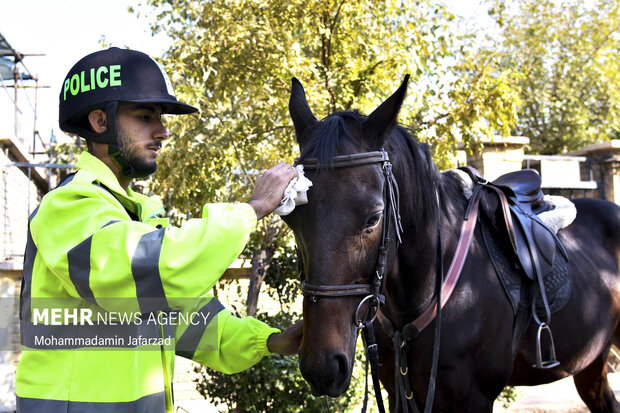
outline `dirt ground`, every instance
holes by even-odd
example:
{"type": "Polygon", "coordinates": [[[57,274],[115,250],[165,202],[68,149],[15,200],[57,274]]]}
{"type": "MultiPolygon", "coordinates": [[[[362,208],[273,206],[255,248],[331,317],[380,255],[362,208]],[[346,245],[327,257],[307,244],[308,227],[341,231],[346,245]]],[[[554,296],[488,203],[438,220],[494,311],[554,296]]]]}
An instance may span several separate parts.
{"type": "MultiPolygon", "coordinates": [[[[517,399],[507,410],[497,403],[493,412],[508,413],[546,413],[550,412],[559,413],[575,413],[588,412],[588,410],[579,397],[574,385],[572,378],[568,378],[546,385],[530,387],[517,387],[517,399]]],[[[608,375],[611,386],[620,401],[620,373],[613,373],[608,375]]]]}

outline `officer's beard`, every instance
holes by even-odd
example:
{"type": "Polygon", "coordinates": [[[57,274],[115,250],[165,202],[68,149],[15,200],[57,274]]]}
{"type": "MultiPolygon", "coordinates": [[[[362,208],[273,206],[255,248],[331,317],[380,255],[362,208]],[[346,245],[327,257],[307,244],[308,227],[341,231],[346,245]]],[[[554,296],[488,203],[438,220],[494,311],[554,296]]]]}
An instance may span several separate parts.
{"type": "Polygon", "coordinates": [[[134,178],[143,178],[147,177],[155,172],[157,168],[156,159],[148,159],[139,156],[140,151],[148,148],[144,147],[141,147],[136,144],[131,142],[131,138],[125,132],[119,124],[118,127],[117,139],[123,156],[130,167],[127,176],[134,178]]]}

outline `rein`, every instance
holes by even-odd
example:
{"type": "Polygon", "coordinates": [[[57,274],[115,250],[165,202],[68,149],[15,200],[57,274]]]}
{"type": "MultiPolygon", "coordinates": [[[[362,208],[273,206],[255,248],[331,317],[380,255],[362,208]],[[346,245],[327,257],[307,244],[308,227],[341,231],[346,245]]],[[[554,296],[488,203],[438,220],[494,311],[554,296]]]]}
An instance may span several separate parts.
{"type": "MultiPolygon", "coordinates": [[[[406,347],[407,341],[416,339],[424,328],[437,318],[431,374],[425,408],[425,412],[431,412],[433,403],[439,351],[441,309],[445,306],[457,283],[469,249],[477,219],[480,196],[473,196],[467,209],[456,251],[444,281],[443,266],[443,244],[438,230],[437,282],[435,296],[428,309],[412,322],[407,324],[399,331],[395,330],[391,322],[380,312],[380,305],[386,303],[383,293],[387,272],[387,256],[390,239],[390,229],[393,224],[398,244],[402,242],[401,236],[402,228],[399,207],[399,195],[398,186],[392,171],[392,165],[386,150],[347,155],[335,156],[331,167],[336,168],[354,167],[380,163],[384,177],[383,191],[384,205],[384,218],[381,241],[373,279],[369,284],[319,285],[306,283],[304,279],[302,257],[298,257],[300,273],[302,280],[302,294],[315,303],[319,297],[327,298],[350,297],[357,296],[362,298],[353,317],[357,328],[363,330],[363,339],[366,351],[366,375],[370,362],[377,405],[381,413],[385,413],[378,376],[378,360],[377,347],[372,323],[378,317],[383,330],[393,339],[395,355],[396,401],[397,405],[402,401],[403,410],[408,413],[408,405],[414,412],[418,412],[407,375],[406,347]],[[361,318],[360,311],[367,301],[369,305],[365,318],[361,318]]],[[[318,169],[320,165],[317,159],[308,159],[301,162],[298,158],[295,164],[302,164],[306,170],[318,169]]],[[[367,410],[367,387],[362,412],[367,410]]]]}
{"type": "Polygon", "coordinates": [[[419,412],[415,402],[414,395],[407,377],[408,373],[408,365],[406,355],[408,341],[417,339],[423,329],[436,319],[431,371],[424,412],[431,413],[433,404],[438,365],[441,324],[441,312],[454,290],[459,278],[470,247],[477,221],[480,196],[480,190],[472,198],[466,210],[456,250],[444,281],[443,258],[443,243],[440,231],[438,226],[438,238],[436,272],[436,285],[435,296],[427,310],[411,322],[403,326],[400,330],[396,330],[388,318],[378,311],[380,325],[385,333],[392,338],[395,360],[396,412],[401,404],[405,413],[409,411],[408,406],[415,413],[419,412]]]}

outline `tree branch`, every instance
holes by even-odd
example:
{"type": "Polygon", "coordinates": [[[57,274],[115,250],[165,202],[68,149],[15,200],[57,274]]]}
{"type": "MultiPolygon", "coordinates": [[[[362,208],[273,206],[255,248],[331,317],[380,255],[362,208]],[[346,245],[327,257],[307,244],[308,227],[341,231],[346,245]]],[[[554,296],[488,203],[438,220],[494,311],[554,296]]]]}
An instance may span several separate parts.
{"type": "MultiPolygon", "coordinates": [[[[364,84],[365,84],[367,80],[374,72],[378,66],[385,61],[381,60],[373,65],[373,66],[367,69],[361,73],[362,76],[356,81],[354,81],[355,86],[354,87],[353,97],[358,97],[364,84]]],[[[343,109],[350,110],[353,103],[353,98],[351,98],[345,105],[343,109]]]]}
{"type": "Polygon", "coordinates": [[[220,122],[224,127],[227,135],[233,147],[234,152],[238,162],[246,178],[249,179],[253,186],[255,185],[255,180],[253,176],[248,172],[243,161],[239,150],[237,146],[234,138],[225,123],[220,117],[219,113],[215,112],[215,115],[220,122]]]}
{"type": "Polygon", "coordinates": [[[425,127],[431,127],[437,123],[441,120],[448,117],[452,115],[452,113],[448,112],[439,115],[432,119],[428,121],[421,121],[411,126],[411,129],[418,129],[424,126],[425,127]]]}

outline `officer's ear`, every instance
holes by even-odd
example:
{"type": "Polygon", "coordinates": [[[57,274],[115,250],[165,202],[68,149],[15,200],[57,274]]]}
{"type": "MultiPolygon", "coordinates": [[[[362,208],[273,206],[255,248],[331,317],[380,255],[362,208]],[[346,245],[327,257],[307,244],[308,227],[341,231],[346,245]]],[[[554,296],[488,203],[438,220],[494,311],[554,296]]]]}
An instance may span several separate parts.
{"type": "Polygon", "coordinates": [[[88,114],[88,118],[90,126],[93,132],[98,133],[104,133],[107,129],[106,114],[102,109],[97,109],[92,111],[88,114]]]}

